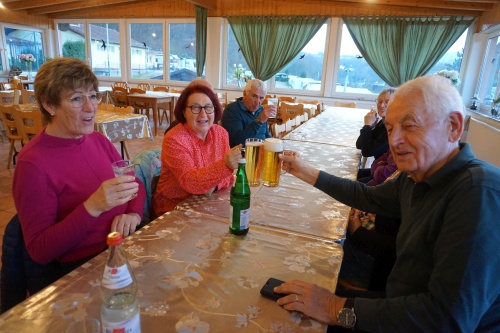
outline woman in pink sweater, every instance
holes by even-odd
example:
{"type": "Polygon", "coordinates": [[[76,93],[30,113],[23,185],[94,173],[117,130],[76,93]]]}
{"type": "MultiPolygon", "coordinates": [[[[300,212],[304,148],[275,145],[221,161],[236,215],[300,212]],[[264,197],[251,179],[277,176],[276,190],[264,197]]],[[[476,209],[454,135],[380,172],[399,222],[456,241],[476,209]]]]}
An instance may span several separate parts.
{"type": "Polygon", "coordinates": [[[73,58],[56,58],[45,63],[38,71],[35,82],[35,93],[41,111],[48,125],[20,151],[13,181],[13,195],[28,253],[34,261],[42,264],[55,263],[54,280],[106,249],[106,236],[112,231],[119,231],[125,236],[133,233],[141,221],[145,195],[144,186],[133,176],[114,176],[111,164],[121,158],[116,149],[107,138],[94,130],[95,114],[101,97],[98,91],[98,80],[89,67],[81,61],[73,58]]]}

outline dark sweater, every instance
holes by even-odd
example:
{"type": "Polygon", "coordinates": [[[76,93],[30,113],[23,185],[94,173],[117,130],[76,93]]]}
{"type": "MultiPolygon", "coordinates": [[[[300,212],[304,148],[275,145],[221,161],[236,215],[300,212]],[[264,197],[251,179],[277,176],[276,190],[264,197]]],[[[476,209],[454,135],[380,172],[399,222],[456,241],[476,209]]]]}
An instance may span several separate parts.
{"type": "Polygon", "coordinates": [[[500,252],[498,248],[500,241],[500,169],[475,158],[468,144],[461,144],[459,153],[424,182],[415,183],[403,173],[393,179],[375,187],[368,187],[358,182],[340,178],[321,172],[315,186],[339,201],[362,210],[394,217],[401,217],[401,224],[396,243],[397,259],[387,283],[387,299],[355,299],[355,310],[357,317],[356,329],[371,332],[498,332],[500,325],[500,252]]]}

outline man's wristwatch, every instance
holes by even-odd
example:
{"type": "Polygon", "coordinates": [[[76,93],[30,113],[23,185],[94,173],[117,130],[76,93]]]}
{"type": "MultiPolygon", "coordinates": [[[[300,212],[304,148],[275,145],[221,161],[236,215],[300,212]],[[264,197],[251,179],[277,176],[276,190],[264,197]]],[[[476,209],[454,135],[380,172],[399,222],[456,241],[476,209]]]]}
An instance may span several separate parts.
{"type": "Polygon", "coordinates": [[[338,312],[337,316],[337,320],[340,326],[344,327],[345,328],[352,328],[355,326],[356,322],[356,316],[354,310],[354,299],[352,298],[347,298],[343,308],[338,312]]]}

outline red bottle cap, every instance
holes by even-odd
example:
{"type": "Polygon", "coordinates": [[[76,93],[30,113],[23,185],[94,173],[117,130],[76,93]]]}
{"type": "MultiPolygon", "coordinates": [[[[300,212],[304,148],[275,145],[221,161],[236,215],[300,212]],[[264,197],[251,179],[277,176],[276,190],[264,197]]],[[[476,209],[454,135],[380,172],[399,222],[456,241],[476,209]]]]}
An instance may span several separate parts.
{"type": "Polygon", "coordinates": [[[110,246],[116,246],[122,244],[123,240],[122,236],[120,232],[111,232],[113,233],[109,233],[107,237],[107,245],[110,246]]]}

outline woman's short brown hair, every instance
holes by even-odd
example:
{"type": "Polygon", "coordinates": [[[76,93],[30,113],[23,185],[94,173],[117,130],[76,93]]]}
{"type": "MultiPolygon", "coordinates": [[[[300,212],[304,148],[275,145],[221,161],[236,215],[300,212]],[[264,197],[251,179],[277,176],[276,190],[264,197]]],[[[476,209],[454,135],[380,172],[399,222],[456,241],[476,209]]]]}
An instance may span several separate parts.
{"type": "Polygon", "coordinates": [[[50,113],[43,107],[42,102],[55,106],[59,106],[61,102],[61,95],[64,90],[74,90],[78,88],[93,86],[91,87],[98,93],[99,81],[89,66],[79,59],[60,57],[48,61],[41,66],[36,75],[34,84],[35,96],[41,111],[48,123],[52,120],[50,113]]]}
{"type": "Polygon", "coordinates": [[[174,113],[176,119],[181,123],[186,123],[186,119],[183,112],[186,109],[189,96],[194,93],[201,93],[207,95],[210,99],[214,107],[214,123],[216,123],[221,119],[222,113],[222,108],[218,99],[216,95],[213,90],[208,87],[204,85],[195,85],[189,86],[183,90],[175,106],[174,113]]]}

